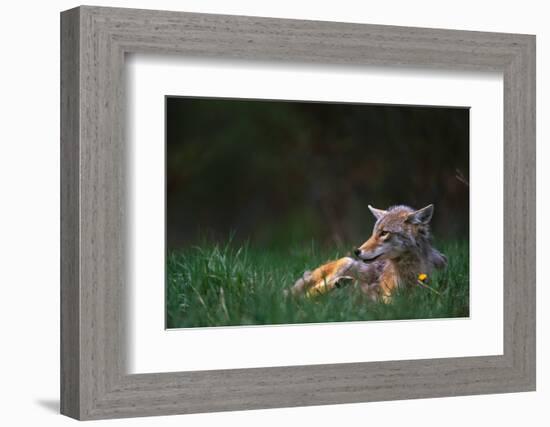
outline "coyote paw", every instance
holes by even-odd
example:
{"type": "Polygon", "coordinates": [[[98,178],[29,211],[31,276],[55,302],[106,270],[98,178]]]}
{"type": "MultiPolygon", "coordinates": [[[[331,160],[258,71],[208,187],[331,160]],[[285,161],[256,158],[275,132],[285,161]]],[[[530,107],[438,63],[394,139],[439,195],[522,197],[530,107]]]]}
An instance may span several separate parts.
{"type": "Polygon", "coordinates": [[[341,288],[349,285],[353,283],[354,279],[353,277],[349,276],[343,276],[334,281],[334,284],[335,288],[341,288]]]}

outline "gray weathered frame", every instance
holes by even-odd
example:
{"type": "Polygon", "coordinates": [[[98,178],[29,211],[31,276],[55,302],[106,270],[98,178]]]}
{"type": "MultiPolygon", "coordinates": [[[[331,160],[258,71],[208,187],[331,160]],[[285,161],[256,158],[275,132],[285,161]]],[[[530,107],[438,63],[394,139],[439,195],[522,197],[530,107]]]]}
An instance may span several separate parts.
{"type": "Polygon", "coordinates": [[[528,391],[535,388],[535,36],[525,35],[262,18],[82,6],[61,13],[61,412],[77,419],[91,419],[298,406],[474,394],[528,391]],[[465,70],[490,70],[504,73],[504,354],[497,356],[436,359],[128,375],[125,371],[125,212],[124,57],[131,52],[170,53],[197,57],[236,58],[333,64],[409,66],[465,70]]]}

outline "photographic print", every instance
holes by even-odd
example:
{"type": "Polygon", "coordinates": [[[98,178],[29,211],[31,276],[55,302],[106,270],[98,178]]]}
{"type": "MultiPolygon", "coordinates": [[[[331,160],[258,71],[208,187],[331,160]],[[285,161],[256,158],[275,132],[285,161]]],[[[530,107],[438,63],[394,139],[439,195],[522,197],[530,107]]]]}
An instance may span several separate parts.
{"type": "Polygon", "coordinates": [[[469,317],[469,108],[419,106],[166,96],[166,328],[179,328],[469,317]]]}

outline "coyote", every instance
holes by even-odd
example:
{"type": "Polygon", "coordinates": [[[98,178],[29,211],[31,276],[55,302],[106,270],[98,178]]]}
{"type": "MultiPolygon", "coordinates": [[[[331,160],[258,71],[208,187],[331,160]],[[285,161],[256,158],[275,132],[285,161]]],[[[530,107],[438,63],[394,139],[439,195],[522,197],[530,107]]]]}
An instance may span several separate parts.
{"type": "Polygon", "coordinates": [[[434,209],[431,204],[419,210],[415,210],[407,206],[400,205],[391,207],[384,211],[368,206],[376,220],[371,237],[358,248],[354,250],[355,258],[345,257],[325,264],[312,271],[306,271],[290,290],[291,295],[305,294],[309,296],[323,294],[341,286],[347,282],[353,282],[371,299],[375,301],[391,302],[391,297],[396,289],[417,283],[419,275],[429,275],[434,268],[441,269],[447,265],[447,258],[432,246],[429,225],[434,209]]]}

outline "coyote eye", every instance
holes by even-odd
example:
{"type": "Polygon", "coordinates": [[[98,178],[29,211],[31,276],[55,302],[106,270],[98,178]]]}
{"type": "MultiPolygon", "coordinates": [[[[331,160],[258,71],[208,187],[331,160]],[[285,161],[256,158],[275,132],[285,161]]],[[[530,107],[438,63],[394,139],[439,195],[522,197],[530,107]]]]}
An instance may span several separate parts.
{"type": "Polygon", "coordinates": [[[385,230],[380,232],[380,236],[381,238],[385,238],[385,237],[389,236],[389,232],[385,230]]]}

